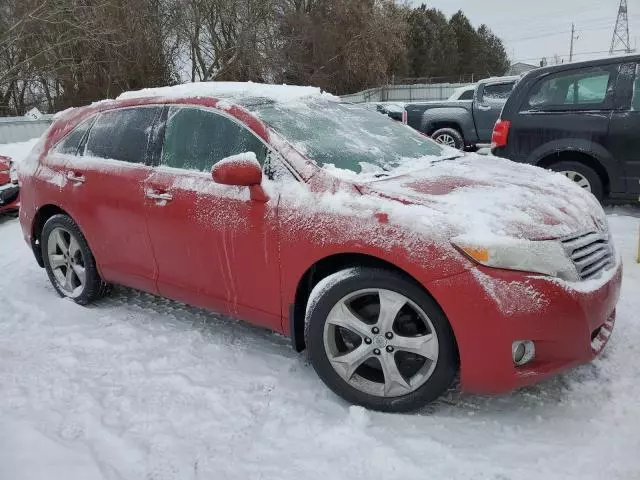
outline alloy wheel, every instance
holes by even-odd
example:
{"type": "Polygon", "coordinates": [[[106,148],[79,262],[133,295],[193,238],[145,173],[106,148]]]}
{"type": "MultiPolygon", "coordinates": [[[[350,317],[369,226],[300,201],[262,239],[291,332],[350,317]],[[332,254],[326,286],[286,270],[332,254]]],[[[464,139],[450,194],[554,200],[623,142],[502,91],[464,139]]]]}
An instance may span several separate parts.
{"type": "Polygon", "coordinates": [[[56,227],[49,236],[47,244],[47,253],[50,267],[56,282],[61,291],[68,297],[75,298],[81,295],[84,289],[86,282],[86,276],[85,261],[82,251],[78,242],[74,235],[63,227],[56,227]]]}
{"type": "Polygon", "coordinates": [[[437,143],[456,148],[456,142],[454,138],[450,135],[448,134],[441,134],[436,137],[435,140],[437,143]]]}
{"type": "Polygon", "coordinates": [[[417,390],[430,378],[437,364],[439,349],[437,334],[431,321],[421,308],[404,295],[386,289],[367,289],[357,291],[342,298],[331,310],[324,325],[324,346],[328,359],[336,373],[353,387],[365,393],[382,397],[396,397],[409,394],[417,390]]]}
{"type": "Polygon", "coordinates": [[[587,178],[583,175],[578,172],[568,170],[570,171],[565,171],[559,172],[568,178],[573,181],[579,186],[589,192],[593,191],[592,190],[591,185],[587,178]]]}

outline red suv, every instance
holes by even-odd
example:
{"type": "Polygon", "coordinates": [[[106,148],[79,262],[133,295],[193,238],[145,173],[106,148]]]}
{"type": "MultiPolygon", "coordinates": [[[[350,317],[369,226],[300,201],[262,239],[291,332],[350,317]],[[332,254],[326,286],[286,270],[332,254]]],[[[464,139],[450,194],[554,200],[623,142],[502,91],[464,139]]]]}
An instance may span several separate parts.
{"type": "Polygon", "coordinates": [[[17,171],[14,164],[10,158],[2,155],[0,155],[0,214],[13,213],[19,209],[19,189],[17,171]]]}
{"type": "Polygon", "coordinates": [[[206,83],[137,92],[71,111],[58,118],[21,168],[22,206],[20,217],[24,236],[59,294],[84,305],[104,294],[106,284],[121,284],[246,320],[289,336],[298,351],[306,347],[317,374],[332,390],[350,402],[385,411],[408,411],[439,397],[459,374],[462,390],[494,394],[536,382],[566,368],[592,360],[602,349],[612,331],[621,280],[621,263],[610,238],[605,215],[595,198],[560,175],[498,159],[487,159],[438,145],[406,126],[352,105],[342,104],[312,88],[216,83],[206,83]]]}

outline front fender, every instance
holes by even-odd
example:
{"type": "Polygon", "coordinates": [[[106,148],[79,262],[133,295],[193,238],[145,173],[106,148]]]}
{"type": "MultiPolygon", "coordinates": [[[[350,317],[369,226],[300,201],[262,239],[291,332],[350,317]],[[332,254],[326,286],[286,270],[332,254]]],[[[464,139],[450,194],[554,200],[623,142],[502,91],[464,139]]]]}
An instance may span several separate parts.
{"type": "MultiPolygon", "coordinates": [[[[282,312],[288,312],[290,305],[295,303],[297,289],[306,273],[320,261],[339,255],[356,255],[365,256],[388,263],[401,270],[425,287],[430,282],[458,274],[468,268],[468,261],[447,242],[436,242],[428,236],[408,231],[402,227],[385,223],[385,219],[371,218],[356,218],[345,215],[318,212],[312,213],[291,212],[292,216],[282,215],[280,221],[281,289],[282,312]]],[[[283,322],[282,329],[286,335],[289,329],[287,322],[283,322]]]]}

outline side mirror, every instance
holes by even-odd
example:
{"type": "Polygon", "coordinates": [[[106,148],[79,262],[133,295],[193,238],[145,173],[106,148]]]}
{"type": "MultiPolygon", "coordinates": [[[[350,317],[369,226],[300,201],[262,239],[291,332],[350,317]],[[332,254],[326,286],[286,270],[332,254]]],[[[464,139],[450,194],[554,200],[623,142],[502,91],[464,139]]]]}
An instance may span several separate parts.
{"type": "Polygon", "coordinates": [[[245,186],[250,188],[251,195],[251,199],[256,201],[265,202],[269,199],[261,186],[262,178],[262,169],[253,152],[248,152],[224,158],[214,165],[211,172],[214,181],[219,184],[235,186],[245,186]]]}

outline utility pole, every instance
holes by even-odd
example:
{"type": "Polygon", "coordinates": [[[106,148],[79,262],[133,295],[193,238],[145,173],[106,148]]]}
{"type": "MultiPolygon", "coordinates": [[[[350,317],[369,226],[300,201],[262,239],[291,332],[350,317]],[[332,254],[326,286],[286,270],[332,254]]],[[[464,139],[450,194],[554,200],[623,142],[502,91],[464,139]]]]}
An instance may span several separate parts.
{"type": "Polygon", "coordinates": [[[572,62],[574,53],[574,41],[578,39],[580,37],[576,35],[575,34],[575,25],[576,24],[572,23],[571,38],[570,47],[569,62],[572,62]]]}
{"type": "Polygon", "coordinates": [[[619,6],[617,18],[614,30],[609,53],[611,56],[614,52],[621,51],[627,53],[631,53],[629,32],[628,13],[628,9],[627,0],[621,0],[619,6]]]}

